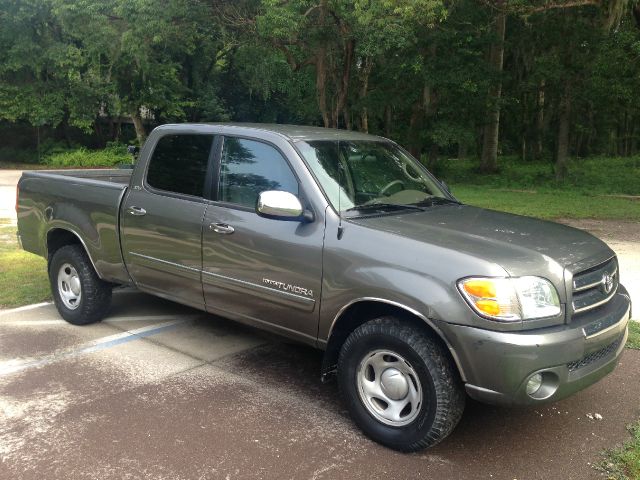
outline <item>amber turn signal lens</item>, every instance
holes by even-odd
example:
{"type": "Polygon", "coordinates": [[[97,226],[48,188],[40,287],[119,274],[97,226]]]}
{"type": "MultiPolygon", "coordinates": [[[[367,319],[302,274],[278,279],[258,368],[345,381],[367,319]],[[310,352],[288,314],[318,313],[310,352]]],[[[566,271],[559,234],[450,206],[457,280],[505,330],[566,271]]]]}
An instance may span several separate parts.
{"type": "Polygon", "coordinates": [[[493,281],[478,279],[476,280],[470,280],[464,283],[463,284],[463,288],[468,294],[478,298],[496,298],[496,289],[495,284],[493,281]]]}
{"type": "Polygon", "coordinates": [[[497,301],[493,300],[482,299],[475,301],[475,305],[478,310],[489,315],[496,316],[500,314],[500,307],[497,301]]]}

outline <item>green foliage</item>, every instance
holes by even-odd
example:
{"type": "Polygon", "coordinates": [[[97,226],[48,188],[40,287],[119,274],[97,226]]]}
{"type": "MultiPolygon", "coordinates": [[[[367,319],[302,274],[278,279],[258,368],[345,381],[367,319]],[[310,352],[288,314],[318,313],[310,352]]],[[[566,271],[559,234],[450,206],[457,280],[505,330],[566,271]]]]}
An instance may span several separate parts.
{"type": "Polygon", "coordinates": [[[126,145],[112,144],[105,149],[93,151],[88,150],[84,147],[72,150],[58,152],[49,154],[45,159],[45,164],[55,167],[109,167],[131,163],[131,155],[127,153],[126,145]]]}
{"type": "Polygon", "coordinates": [[[3,168],[3,164],[14,163],[21,163],[34,164],[38,162],[37,153],[33,151],[22,148],[19,148],[7,146],[2,146],[0,149],[0,168],[3,168]]]}
{"type": "Polygon", "coordinates": [[[606,459],[599,463],[596,467],[599,471],[605,474],[607,479],[612,480],[634,480],[640,478],[640,422],[632,425],[628,428],[631,438],[630,440],[620,447],[611,450],[606,453],[606,459]]]}
{"type": "Polygon", "coordinates": [[[569,155],[574,156],[630,156],[640,152],[640,96],[636,93],[639,82],[640,31],[629,12],[630,0],[578,2],[443,0],[217,0],[213,3],[185,0],[0,0],[0,120],[55,128],[55,140],[70,143],[67,130],[73,126],[95,136],[92,147],[120,138],[121,122],[135,116],[137,127],[169,122],[230,120],[317,124],[365,130],[393,138],[437,166],[439,158],[457,155],[478,157],[488,110],[501,108],[499,154],[541,160],[558,151],[560,105],[570,105],[569,155]],[[500,8],[508,12],[503,72],[488,64],[489,50],[495,43],[495,19],[500,8]],[[501,96],[489,93],[501,81],[501,96]]]}

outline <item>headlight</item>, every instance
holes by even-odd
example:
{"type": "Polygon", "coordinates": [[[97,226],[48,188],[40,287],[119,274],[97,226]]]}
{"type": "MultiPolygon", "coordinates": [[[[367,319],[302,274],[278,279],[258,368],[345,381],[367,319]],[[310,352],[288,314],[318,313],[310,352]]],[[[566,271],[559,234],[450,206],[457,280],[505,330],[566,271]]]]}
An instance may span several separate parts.
{"type": "Polygon", "coordinates": [[[510,278],[492,278],[482,277],[466,278],[458,281],[458,287],[464,297],[473,309],[482,316],[501,321],[515,321],[557,316],[561,311],[560,304],[556,288],[547,279],[531,276],[510,278]]]}

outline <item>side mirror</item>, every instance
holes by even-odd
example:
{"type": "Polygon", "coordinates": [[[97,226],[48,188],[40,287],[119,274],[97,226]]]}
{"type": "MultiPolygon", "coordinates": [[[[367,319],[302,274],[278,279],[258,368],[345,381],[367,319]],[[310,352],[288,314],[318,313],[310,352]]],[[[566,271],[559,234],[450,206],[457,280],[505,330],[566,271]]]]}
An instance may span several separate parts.
{"type": "Polygon", "coordinates": [[[272,190],[273,191],[264,191],[259,194],[258,200],[256,206],[256,212],[261,216],[268,218],[279,220],[285,220],[296,221],[309,220],[299,199],[293,194],[289,192],[272,190]]]}

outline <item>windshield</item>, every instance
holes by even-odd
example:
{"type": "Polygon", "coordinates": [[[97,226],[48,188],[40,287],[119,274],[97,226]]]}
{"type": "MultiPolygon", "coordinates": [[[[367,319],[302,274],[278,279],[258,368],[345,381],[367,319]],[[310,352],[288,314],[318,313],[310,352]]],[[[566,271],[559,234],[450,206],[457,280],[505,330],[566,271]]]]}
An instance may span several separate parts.
{"type": "Polygon", "coordinates": [[[391,142],[369,140],[365,141],[336,141],[322,140],[318,141],[301,142],[297,145],[334,208],[343,212],[349,211],[374,209],[378,207],[397,208],[434,205],[436,203],[447,203],[451,201],[440,185],[417,161],[391,142]]]}

